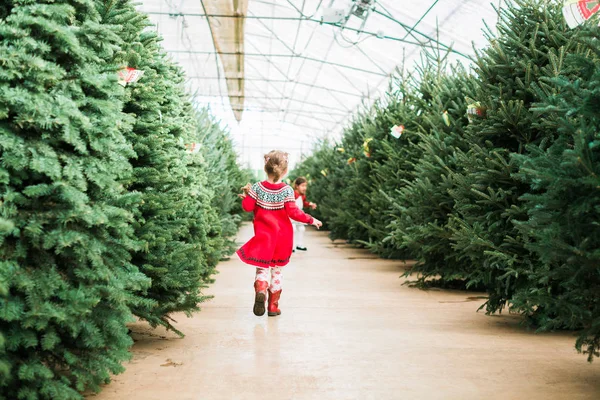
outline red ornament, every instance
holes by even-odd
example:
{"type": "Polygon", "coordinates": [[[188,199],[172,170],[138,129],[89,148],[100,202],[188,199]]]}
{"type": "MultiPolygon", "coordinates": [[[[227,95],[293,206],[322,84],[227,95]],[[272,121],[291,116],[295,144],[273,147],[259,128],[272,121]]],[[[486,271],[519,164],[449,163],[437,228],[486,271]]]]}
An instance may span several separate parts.
{"type": "Polygon", "coordinates": [[[395,125],[391,128],[391,132],[390,133],[394,138],[399,139],[401,136],[405,128],[404,129],[404,125],[398,125],[400,126],[395,125]]]}
{"type": "Polygon", "coordinates": [[[119,79],[118,83],[125,87],[128,83],[134,83],[138,81],[143,75],[145,71],[133,69],[135,68],[126,67],[118,72],[119,79]]]}
{"type": "Polygon", "coordinates": [[[187,144],[185,145],[186,149],[189,153],[197,153],[200,151],[201,145],[200,143],[190,143],[192,144],[187,144]]]}
{"type": "Polygon", "coordinates": [[[596,13],[600,10],[600,3],[596,0],[564,0],[563,15],[569,27],[574,28],[591,18],[596,13]]]}

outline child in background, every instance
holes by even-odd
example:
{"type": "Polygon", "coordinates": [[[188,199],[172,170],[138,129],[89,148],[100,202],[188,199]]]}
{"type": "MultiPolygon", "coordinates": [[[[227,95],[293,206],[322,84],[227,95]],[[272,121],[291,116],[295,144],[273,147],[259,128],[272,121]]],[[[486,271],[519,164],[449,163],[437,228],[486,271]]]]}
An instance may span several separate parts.
{"type": "Polygon", "coordinates": [[[281,151],[272,151],[264,156],[267,180],[253,185],[248,184],[242,190],[243,194],[239,195],[243,200],[241,205],[245,211],[254,213],[254,228],[255,236],[238,250],[237,254],[243,262],[256,267],[255,287],[255,300],[253,309],[254,315],[261,316],[265,314],[265,303],[268,289],[268,316],[276,316],[281,314],[278,304],[282,290],[283,267],[288,264],[292,253],[293,239],[293,229],[289,218],[304,223],[313,225],[318,228],[322,226],[321,222],[300,210],[296,205],[293,189],[282,181],[288,171],[288,154],[281,151]]]}
{"type": "MultiPolygon", "coordinates": [[[[308,181],[303,177],[297,177],[293,184],[294,192],[297,207],[302,210],[305,207],[315,210],[317,207],[316,203],[308,202],[306,197],[308,181]]],[[[307,249],[304,245],[304,239],[305,227],[303,223],[295,221],[291,221],[294,229],[294,250],[306,251],[307,249]]]]}

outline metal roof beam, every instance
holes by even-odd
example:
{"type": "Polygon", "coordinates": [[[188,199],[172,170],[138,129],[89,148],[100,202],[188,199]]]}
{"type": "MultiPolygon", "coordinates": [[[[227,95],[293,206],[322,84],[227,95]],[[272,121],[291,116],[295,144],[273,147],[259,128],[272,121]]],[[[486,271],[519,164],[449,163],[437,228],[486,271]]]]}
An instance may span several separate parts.
{"type": "MultiPolygon", "coordinates": [[[[288,80],[284,79],[280,79],[258,78],[244,78],[244,80],[249,81],[270,82],[280,83],[289,82],[288,80]]],[[[191,79],[204,80],[208,80],[229,79],[225,76],[221,77],[209,76],[189,76],[186,78],[191,79]]],[[[232,79],[236,77],[231,77],[232,79]]]]}
{"type": "MultiPolygon", "coordinates": [[[[222,55],[227,55],[236,56],[243,55],[246,57],[263,57],[267,58],[271,57],[276,58],[296,58],[323,64],[335,66],[361,72],[381,76],[386,76],[387,74],[380,72],[361,68],[339,63],[324,60],[312,57],[292,54],[264,54],[260,53],[216,52],[217,54],[222,55]]],[[[172,50],[165,50],[169,53],[178,54],[178,53],[197,54],[214,54],[215,52],[205,51],[172,50]]]]}
{"type": "MultiPolygon", "coordinates": [[[[264,76],[260,70],[251,63],[250,64],[250,60],[246,60],[247,62],[247,66],[255,70],[260,77],[264,79],[265,83],[266,82],[282,96],[284,97],[285,93],[279,90],[279,88],[271,82],[269,82],[269,79],[264,76]]],[[[258,85],[254,82],[256,81],[249,81],[252,82],[258,89],[258,85]]],[[[284,75],[286,78],[288,77],[284,75]]]]}
{"type": "MultiPolygon", "coordinates": [[[[382,35],[378,33],[353,28],[334,23],[324,22],[318,19],[301,17],[277,17],[248,15],[244,16],[236,15],[190,13],[184,13],[180,12],[176,13],[162,12],[146,12],[147,14],[154,15],[167,15],[172,17],[183,16],[208,17],[215,18],[241,18],[261,20],[267,20],[271,19],[280,20],[299,20],[337,27],[349,31],[355,32],[382,39],[396,41],[421,47],[428,48],[435,48],[434,46],[419,42],[408,41],[407,39],[386,35],[382,35]]],[[[470,57],[444,44],[413,28],[407,27],[407,30],[413,37],[412,32],[418,34],[431,41],[436,43],[440,46],[446,47],[451,52],[466,58],[470,58],[470,57]]],[[[392,19],[394,18],[382,13],[379,15],[392,19]]],[[[405,25],[396,20],[400,24],[405,25]]]]}
{"type": "MultiPolygon", "coordinates": [[[[268,145],[264,145],[262,146],[243,146],[244,149],[259,150],[263,150],[263,151],[270,148],[270,146],[268,145]]],[[[304,150],[304,148],[303,147],[291,146],[286,146],[286,150],[304,150]]]]}
{"type": "MultiPolygon", "coordinates": [[[[285,96],[283,97],[270,97],[268,98],[283,100],[288,100],[292,102],[303,103],[303,104],[312,105],[320,109],[328,109],[343,112],[347,112],[351,110],[348,108],[343,109],[313,102],[306,102],[299,99],[292,98],[285,96]]],[[[278,80],[256,79],[245,79],[246,81],[253,82],[289,82],[285,80],[278,80]]],[[[203,77],[191,77],[188,79],[203,79],[203,77]]],[[[215,77],[206,77],[206,79],[218,79],[215,77]]],[[[252,98],[252,96],[244,96],[247,98],[252,98]]]]}
{"type": "Polygon", "coordinates": [[[208,18],[206,17],[215,18],[236,18],[253,19],[276,20],[290,20],[294,21],[299,20],[307,20],[306,18],[292,17],[266,16],[244,15],[219,14],[199,13],[175,12],[146,11],[142,11],[146,14],[151,15],[157,15],[168,16],[173,18],[183,16],[195,17],[208,18]]]}
{"type": "MultiPolygon", "coordinates": [[[[215,61],[217,74],[220,75],[220,67],[218,58],[219,58],[217,54],[216,55],[217,47],[214,41],[214,36],[215,38],[210,22],[207,17],[207,22],[211,35],[211,42],[213,45],[214,50],[215,48],[215,61]]],[[[204,12],[206,15],[206,9],[203,0],[200,0],[201,5],[204,12]]],[[[219,81],[218,88],[222,99],[222,89],[219,81]]]]}
{"type": "Polygon", "coordinates": [[[431,5],[420,18],[411,28],[406,34],[403,38],[406,39],[416,28],[431,11],[437,4],[440,0],[434,0],[434,1],[431,5]]]}
{"type": "MultiPolygon", "coordinates": [[[[276,67],[276,68],[286,79],[291,80],[287,74],[282,72],[269,58],[266,58],[267,62],[268,62],[276,67]]],[[[247,42],[247,43],[253,46],[258,52],[262,54],[258,48],[258,47],[253,44],[252,42],[248,41],[247,42]]],[[[333,97],[339,102],[339,100],[329,91],[328,90],[328,94],[333,97]]],[[[282,119],[284,123],[286,118],[285,113],[282,119]]],[[[261,77],[262,75],[259,70],[255,68],[259,74],[261,77]]],[[[284,97],[285,95],[286,94],[280,92],[284,97]]],[[[322,124],[324,128],[328,129],[328,127],[326,127],[321,123],[322,124]]],[[[305,97],[304,101],[308,100],[305,97]]],[[[313,89],[309,89],[309,91],[311,90],[313,89]]],[[[343,104],[342,102],[339,103],[343,104]]]]}
{"type": "MultiPolygon", "coordinates": [[[[306,118],[311,120],[315,120],[321,122],[327,123],[332,125],[327,127],[328,128],[332,128],[336,122],[336,121],[330,118],[331,119],[325,119],[317,117],[314,116],[315,113],[308,114],[303,111],[299,112],[293,111],[295,110],[291,110],[287,112],[288,114],[297,116],[299,118],[306,118]]],[[[318,113],[321,114],[328,114],[326,113],[318,113]]],[[[339,114],[336,115],[339,116],[339,114]]]]}
{"type": "MultiPolygon", "coordinates": [[[[303,115],[310,116],[315,114],[322,115],[331,115],[340,116],[347,115],[347,113],[338,113],[326,111],[317,111],[302,109],[288,109],[276,107],[265,107],[261,105],[259,111],[270,112],[283,112],[294,113],[300,115],[305,114],[303,115]]],[[[276,97],[265,97],[235,96],[233,96],[237,98],[254,99],[262,99],[279,100],[282,98],[276,97]]],[[[201,98],[218,98],[218,95],[196,95],[191,97],[194,99],[201,98]]],[[[328,122],[335,122],[330,119],[328,122]]]]}
{"type": "MultiPolygon", "coordinates": [[[[344,115],[352,110],[348,108],[344,109],[328,106],[321,104],[307,101],[303,101],[298,99],[294,99],[287,97],[270,97],[264,96],[262,97],[244,96],[248,99],[262,99],[283,100],[287,100],[296,103],[304,104],[315,107],[319,109],[325,109],[334,111],[338,111],[344,113],[344,115]]],[[[204,95],[197,95],[197,97],[201,97],[204,95]]],[[[213,96],[205,96],[208,97],[215,97],[213,96]]],[[[310,109],[305,111],[311,111],[310,109]]]]}
{"type": "MultiPolygon", "coordinates": [[[[452,47],[445,44],[428,35],[416,30],[416,27],[420,21],[414,26],[410,27],[393,17],[377,10],[375,10],[375,13],[384,17],[400,25],[407,32],[404,38],[410,35],[416,40],[419,40],[414,36],[413,32],[423,37],[429,41],[435,43],[439,46],[444,48],[449,51],[451,51],[468,59],[468,56],[458,51],[453,50],[452,47]]],[[[404,40],[403,38],[399,40],[404,40]]],[[[432,7],[431,6],[430,11],[432,7]]]]}
{"type": "MultiPolygon", "coordinates": [[[[286,99],[283,97],[263,96],[240,96],[232,95],[232,97],[250,99],[268,99],[277,100],[286,99]]],[[[218,95],[212,95],[210,94],[206,95],[202,94],[198,94],[193,96],[195,98],[205,97],[216,98],[221,97],[218,95]]]]}
{"type": "MultiPolygon", "coordinates": [[[[299,21],[293,45],[292,53],[297,55],[296,48],[299,35],[302,24],[301,21],[299,21]]],[[[311,43],[318,26],[315,26],[312,30],[309,38],[300,54],[304,54],[310,43],[311,43]]],[[[292,3],[288,0],[288,3],[302,15],[303,17],[303,13],[305,5],[305,0],[303,0],[302,5],[302,9],[300,10],[292,3]]],[[[292,65],[294,61],[294,58],[290,58],[288,63],[287,74],[288,75],[290,74],[292,65]]],[[[294,97],[295,93],[295,89],[297,84],[294,84],[292,88],[290,97],[294,97]]],[[[300,67],[298,71],[303,67],[306,60],[302,60],[300,67]]],[[[318,5],[314,13],[321,7],[322,1],[318,5]]],[[[285,93],[287,87],[287,83],[282,86],[285,93]]],[[[287,101],[287,107],[291,106],[290,105],[291,101],[287,101]]],[[[281,107],[283,107],[283,100],[280,104],[281,107]]]]}
{"type": "MultiPolygon", "coordinates": [[[[317,73],[314,77],[312,84],[315,85],[320,76],[322,72],[324,64],[321,64],[317,73]]],[[[324,57],[326,59],[330,54],[331,49],[334,45],[336,41],[335,36],[334,37],[334,38],[329,45],[324,57]]],[[[313,89],[314,88],[309,88],[308,92],[304,98],[303,101],[307,101],[313,89]]],[[[296,122],[298,118],[298,116],[297,115],[293,122],[296,122]]],[[[285,119],[287,114],[286,115],[285,113],[283,118],[285,122],[285,119]]],[[[332,93],[328,93],[333,97],[334,97],[332,93]]],[[[303,108],[304,106],[300,107],[303,108]]]]}
{"type": "MultiPolygon", "coordinates": [[[[320,125],[323,126],[325,132],[329,128],[324,125],[323,124],[324,121],[319,121],[320,125]]],[[[279,112],[284,111],[281,107],[278,107],[270,112],[275,111],[279,112]]],[[[261,112],[268,112],[268,110],[263,108],[263,111],[258,111],[261,112]]],[[[263,92],[259,89],[260,92],[264,94],[264,92],[263,92]]],[[[314,127],[310,127],[311,129],[315,129],[314,127]]],[[[256,85],[253,81],[252,83],[256,86],[256,85]]],[[[326,121],[329,122],[331,122],[331,120],[326,121]]],[[[343,114],[338,114],[338,116],[341,115],[343,114]]],[[[285,122],[285,120],[282,121],[285,122]]],[[[275,103],[274,101],[273,103],[275,103]]]]}
{"type": "MultiPolygon", "coordinates": [[[[298,81],[294,80],[276,79],[260,79],[244,78],[244,80],[249,81],[260,81],[274,83],[294,83],[298,85],[318,89],[320,89],[332,92],[363,98],[365,95],[361,93],[361,94],[354,93],[346,91],[328,87],[298,81]]],[[[191,76],[187,79],[219,79],[224,78],[208,77],[191,76]]],[[[338,71],[342,75],[348,80],[347,76],[338,71]]],[[[358,90],[360,89],[353,86],[358,90]]]]}

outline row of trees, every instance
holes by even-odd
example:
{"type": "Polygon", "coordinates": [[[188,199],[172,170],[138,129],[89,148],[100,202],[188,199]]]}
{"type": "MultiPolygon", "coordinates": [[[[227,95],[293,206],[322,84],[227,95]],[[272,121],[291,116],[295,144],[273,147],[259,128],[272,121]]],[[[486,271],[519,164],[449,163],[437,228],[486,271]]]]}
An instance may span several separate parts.
{"type": "Polygon", "coordinates": [[[361,244],[385,258],[415,258],[420,262],[406,274],[416,274],[424,285],[437,278],[440,283],[487,290],[488,300],[484,306],[488,313],[500,312],[506,307],[525,316],[527,321],[540,330],[573,329],[581,331],[575,346],[592,358],[600,353],[600,207],[600,46],[597,20],[572,30],[567,27],[561,12],[562,1],[514,0],[501,9],[496,34],[488,33],[489,45],[477,53],[471,73],[460,66],[448,66],[442,53],[433,51],[424,55],[421,67],[411,74],[401,73],[391,84],[389,93],[369,109],[355,116],[339,143],[325,143],[299,165],[293,175],[309,175],[311,200],[319,203],[318,216],[326,222],[333,239],[342,238],[361,244]]]}
{"type": "Polygon", "coordinates": [[[98,390],[111,374],[121,372],[132,342],[126,325],[134,316],[178,332],[169,316],[173,312],[192,313],[206,297],[200,292],[211,280],[216,263],[228,252],[239,221],[235,191],[249,180],[239,167],[228,136],[206,111],[193,109],[183,88],[183,74],[159,46],[160,38],[130,0],[65,0],[31,1],[13,0],[0,3],[0,303],[0,399],[81,399],[83,390],[98,390]],[[138,82],[121,86],[117,77],[125,66],[145,72],[138,82]],[[201,151],[188,151],[192,143],[201,151]]]}

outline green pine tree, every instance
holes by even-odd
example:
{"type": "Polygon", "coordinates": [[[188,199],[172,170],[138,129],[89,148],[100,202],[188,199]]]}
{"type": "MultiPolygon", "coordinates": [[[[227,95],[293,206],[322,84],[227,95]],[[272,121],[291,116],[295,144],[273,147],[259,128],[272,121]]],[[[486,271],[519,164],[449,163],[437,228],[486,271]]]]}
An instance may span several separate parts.
{"type": "Polygon", "coordinates": [[[0,237],[0,331],[3,338],[0,342],[0,399],[80,399],[79,391],[98,388],[111,374],[123,371],[121,362],[129,357],[128,350],[131,343],[125,324],[131,320],[130,305],[140,306],[144,302],[132,293],[148,287],[149,281],[130,261],[130,252],[139,248],[131,225],[139,196],[126,191],[121,182],[130,179],[132,171],[128,160],[134,153],[122,133],[131,129],[132,119],[121,112],[123,90],[117,83],[117,66],[110,61],[119,50],[120,41],[115,27],[104,25],[93,1],[54,0],[50,1],[4,1],[0,9],[0,189],[2,193],[0,237]]]}
{"type": "MultiPolygon", "coordinates": [[[[206,150],[193,154],[188,154],[188,174],[186,178],[186,184],[189,188],[187,195],[198,200],[194,205],[194,209],[190,209],[188,213],[189,221],[189,228],[186,242],[191,243],[198,242],[200,253],[195,253],[199,259],[200,275],[202,279],[202,286],[204,287],[213,282],[212,276],[215,272],[215,267],[221,259],[225,249],[226,241],[223,234],[219,208],[215,206],[215,197],[220,195],[211,184],[212,180],[224,179],[228,172],[221,170],[212,170],[204,156],[208,145],[207,138],[202,135],[203,140],[199,145],[206,150]]],[[[184,139],[186,143],[195,143],[203,126],[201,117],[199,117],[191,104],[186,101],[185,106],[186,118],[189,124],[188,128],[184,130],[186,134],[184,139]]],[[[233,192],[229,188],[228,193],[233,192]]]]}
{"type": "MultiPolygon", "coordinates": [[[[388,93],[368,110],[356,116],[349,128],[345,130],[341,143],[337,146],[326,146],[320,149],[318,156],[313,156],[304,161],[294,174],[310,173],[315,181],[311,186],[311,196],[315,195],[315,187],[320,195],[314,198],[320,204],[319,213],[324,219],[333,239],[344,238],[363,245],[382,257],[397,258],[410,256],[409,247],[390,238],[390,227],[397,222],[399,204],[403,202],[400,195],[401,189],[415,178],[414,167],[422,155],[423,149],[419,144],[421,140],[429,135],[431,130],[441,124],[449,131],[444,122],[444,111],[455,102],[456,92],[443,93],[437,89],[444,74],[446,53],[441,51],[425,54],[421,64],[414,73],[396,76],[391,84],[388,93]],[[402,125],[405,131],[400,138],[394,138],[390,132],[393,125],[402,125]],[[323,168],[329,172],[324,178],[318,172],[323,168]],[[342,148],[345,159],[335,154],[342,148]],[[352,158],[357,160],[348,165],[345,158],[352,158]]],[[[460,119],[465,110],[461,110],[455,115],[447,115],[452,119],[460,119]]]]}
{"type": "MultiPolygon", "coordinates": [[[[290,175],[290,182],[299,176],[304,176],[309,180],[307,199],[318,204],[317,210],[310,210],[310,214],[323,221],[326,228],[330,231],[329,235],[332,240],[339,239],[355,240],[364,237],[365,231],[364,227],[360,226],[353,215],[355,209],[347,209],[350,193],[355,193],[357,182],[360,176],[354,161],[361,157],[363,140],[358,139],[352,144],[348,142],[337,145],[326,141],[319,143],[317,148],[311,154],[302,161],[290,175]]],[[[359,196],[355,196],[353,206],[358,207],[359,196]]],[[[352,125],[356,126],[360,124],[357,117],[352,125]]]]}
{"type": "Polygon", "coordinates": [[[561,12],[561,3],[536,0],[514,0],[501,9],[497,35],[489,37],[490,45],[478,54],[475,70],[477,76],[475,97],[487,110],[486,118],[476,121],[469,126],[467,134],[470,145],[469,151],[457,151],[458,170],[451,175],[454,187],[449,189],[454,201],[454,210],[450,218],[452,247],[457,251],[456,260],[464,265],[460,272],[468,281],[468,285],[484,286],[490,296],[485,306],[488,312],[501,311],[513,297],[514,293],[527,287],[532,254],[526,247],[526,240],[514,224],[527,218],[527,207],[519,198],[529,190],[528,186],[515,178],[516,166],[510,154],[527,154],[527,145],[535,145],[554,140],[556,136],[556,121],[552,118],[540,118],[529,109],[545,93],[552,93],[555,89],[544,80],[549,77],[555,77],[563,71],[566,54],[577,51],[573,32],[568,29],[561,12]]]}
{"type": "Polygon", "coordinates": [[[213,198],[212,205],[217,211],[220,219],[221,235],[226,242],[222,256],[231,255],[236,249],[237,245],[234,239],[242,220],[241,216],[243,212],[237,194],[240,193],[240,188],[250,181],[254,181],[248,171],[242,170],[237,161],[237,157],[228,133],[220,125],[210,114],[208,109],[198,110],[196,118],[198,123],[197,135],[195,140],[202,144],[202,152],[206,167],[210,187],[214,190],[215,194],[213,198]]]}
{"type": "Polygon", "coordinates": [[[449,192],[453,185],[451,176],[459,167],[456,151],[468,151],[470,144],[464,134],[467,124],[465,95],[471,95],[474,90],[474,81],[461,66],[456,66],[448,70],[444,62],[435,61],[440,71],[422,84],[430,87],[426,90],[432,94],[430,104],[424,113],[422,128],[413,133],[418,137],[418,146],[421,151],[420,157],[409,166],[410,175],[404,177],[397,193],[391,192],[393,208],[392,212],[393,220],[389,226],[389,236],[384,240],[391,241],[397,248],[404,248],[419,262],[406,273],[418,273],[422,284],[427,279],[435,275],[446,281],[460,280],[466,278],[462,272],[464,264],[456,257],[457,253],[453,250],[448,229],[448,218],[454,207],[454,201],[449,192]]]}
{"type": "Polygon", "coordinates": [[[557,116],[559,138],[549,146],[530,146],[528,155],[514,155],[520,171],[515,176],[530,186],[531,191],[523,196],[528,212],[528,219],[518,223],[517,227],[523,236],[528,238],[526,247],[534,254],[527,287],[515,293],[511,301],[514,307],[529,316],[540,330],[567,329],[581,329],[576,348],[588,354],[588,360],[600,356],[600,232],[598,224],[600,217],[599,201],[600,173],[600,47],[597,40],[599,30],[595,22],[576,29],[582,32],[582,43],[592,51],[586,54],[569,56],[566,61],[566,73],[547,82],[556,86],[556,94],[547,97],[533,109],[542,117],[557,116]]]}
{"type": "Polygon", "coordinates": [[[600,76],[597,20],[577,30],[567,29],[559,1],[514,0],[501,9],[497,35],[489,34],[490,46],[478,53],[473,77],[456,67],[449,73],[438,63],[418,71],[407,90],[377,103],[374,108],[355,116],[340,145],[325,143],[301,164],[294,173],[312,176],[311,193],[334,236],[366,244],[379,255],[400,254],[405,249],[421,262],[410,271],[422,273],[422,282],[437,275],[446,281],[460,280],[472,287],[485,288],[488,293],[487,312],[497,312],[508,305],[541,329],[583,329],[575,346],[593,358],[600,350],[599,283],[598,276],[595,194],[598,185],[596,161],[600,76]],[[487,113],[467,124],[465,96],[473,97],[487,113]],[[395,142],[384,134],[386,127],[411,120],[402,139],[395,142]],[[348,168],[343,159],[361,153],[363,139],[370,138],[371,157],[360,157],[348,168]],[[345,157],[338,153],[339,146],[345,150],[345,157]],[[444,120],[443,111],[448,111],[449,120],[444,120]],[[402,113],[403,101],[410,104],[402,113]]]}
{"type": "Polygon", "coordinates": [[[396,248],[383,241],[387,234],[387,226],[391,221],[389,212],[390,200],[383,192],[394,191],[405,170],[392,166],[393,172],[383,167],[393,155],[399,155],[396,159],[400,164],[407,165],[414,154],[413,138],[407,133],[398,140],[390,136],[390,130],[394,125],[404,124],[408,132],[419,128],[416,104],[413,100],[414,88],[409,85],[414,82],[410,76],[397,78],[384,98],[378,101],[369,109],[358,114],[344,133],[341,143],[337,145],[323,145],[316,154],[305,160],[293,175],[311,175],[312,181],[309,187],[311,200],[319,204],[316,214],[324,219],[332,239],[342,238],[368,247],[371,251],[386,257],[398,257],[402,255],[396,248]],[[399,178],[394,180],[389,175],[399,178]]]}
{"type": "Polygon", "coordinates": [[[314,210],[310,210],[310,214],[322,221],[324,225],[324,229],[330,230],[335,229],[330,222],[334,215],[332,210],[335,210],[337,197],[342,189],[347,187],[346,179],[343,168],[348,164],[349,154],[344,148],[344,153],[335,149],[331,143],[324,141],[317,144],[317,146],[310,155],[303,159],[290,174],[290,182],[293,182],[297,177],[302,176],[309,181],[307,199],[318,204],[318,208],[314,210]],[[320,171],[327,171],[325,177],[320,171]]]}
{"type": "Polygon", "coordinates": [[[368,237],[360,240],[373,252],[387,258],[399,258],[406,257],[407,253],[393,243],[385,240],[389,232],[389,226],[395,218],[391,211],[393,202],[398,190],[403,186],[413,170],[413,164],[420,156],[420,150],[417,146],[419,138],[415,133],[422,129],[424,110],[429,100],[424,101],[419,90],[421,76],[430,72],[418,67],[415,74],[397,77],[392,82],[392,89],[383,99],[384,108],[377,103],[373,108],[372,128],[378,133],[370,143],[371,157],[358,164],[358,168],[365,165],[359,172],[361,177],[358,181],[364,185],[364,206],[358,211],[363,216],[356,222],[367,229],[368,237]],[[405,128],[400,138],[394,138],[390,132],[394,125],[401,125],[405,128]]]}
{"type": "Polygon", "coordinates": [[[132,157],[133,175],[126,185],[129,190],[141,193],[142,202],[136,214],[135,234],[144,243],[144,247],[134,255],[133,263],[152,280],[152,286],[142,295],[153,302],[132,307],[134,314],[146,320],[153,326],[162,325],[182,335],[173,325],[170,313],[179,312],[190,313],[199,309],[197,305],[208,297],[201,295],[201,289],[208,283],[220,256],[222,245],[220,223],[212,206],[213,191],[208,185],[206,168],[193,156],[187,153],[184,145],[189,144],[196,129],[196,121],[183,86],[183,73],[158,45],[160,39],[154,30],[148,29],[150,23],[146,16],[138,12],[130,0],[106,1],[101,2],[102,23],[121,27],[122,51],[115,54],[115,62],[144,72],[142,79],[126,88],[124,111],[135,118],[133,128],[126,136],[136,154],[132,157]]]}

